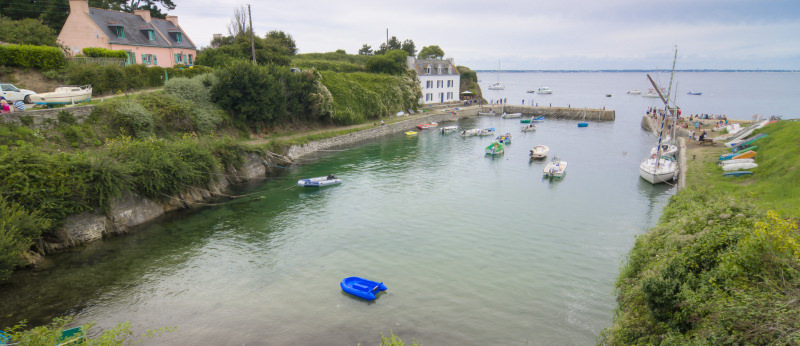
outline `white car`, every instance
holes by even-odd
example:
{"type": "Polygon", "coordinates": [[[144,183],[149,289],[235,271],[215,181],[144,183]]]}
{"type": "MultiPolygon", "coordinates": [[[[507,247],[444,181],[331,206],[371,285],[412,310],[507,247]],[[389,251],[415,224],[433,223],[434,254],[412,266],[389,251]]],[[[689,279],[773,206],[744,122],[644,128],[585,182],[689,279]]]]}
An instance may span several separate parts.
{"type": "Polygon", "coordinates": [[[24,89],[20,89],[11,84],[5,83],[0,83],[0,95],[2,96],[11,103],[15,101],[21,100],[26,103],[31,103],[30,100],[29,95],[36,94],[36,92],[34,91],[24,89]]]}

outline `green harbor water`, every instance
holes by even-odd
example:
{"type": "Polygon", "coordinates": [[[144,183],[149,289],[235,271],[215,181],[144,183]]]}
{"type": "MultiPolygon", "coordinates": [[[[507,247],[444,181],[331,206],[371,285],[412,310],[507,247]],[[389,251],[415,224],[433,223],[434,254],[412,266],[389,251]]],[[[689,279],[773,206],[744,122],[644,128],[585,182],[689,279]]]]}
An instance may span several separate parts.
{"type": "Polygon", "coordinates": [[[169,215],[120,237],[112,237],[69,252],[51,256],[41,269],[16,272],[11,282],[0,286],[0,311],[4,328],[26,318],[34,325],[64,314],[75,315],[75,324],[96,322],[102,329],[129,320],[135,332],[175,325],[179,329],[148,342],[154,344],[204,344],[339,345],[374,344],[391,331],[409,343],[412,339],[427,345],[552,344],[589,344],[611,321],[614,306],[613,285],[621,260],[638,234],[653,225],[674,188],[650,185],[638,177],[638,164],[656,140],[639,129],[640,112],[617,113],[617,122],[593,123],[587,128],[577,128],[577,121],[545,121],[536,132],[521,133],[519,120],[481,117],[440,124],[470,128],[496,127],[499,133],[510,132],[514,137],[505,154],[494,158],[483,154],[492,137],[463,137],[426,130],[415,136],[395,135],[306,158],[277,177],[236,188],[245,197],[169,215]],[[343,294],[338,282],[351,275],[385,282],[389,290],[372,303],[343,294]],[[550,145],[550,154],[569,162],[566,177],[561,180],[542,180],[542,169],[548,161],[529,161],[528,152],[536,144],[550,145]],[[326,175],[333,172],[345,183],[321,189],[296,187],[296,179],[326,175]]]}

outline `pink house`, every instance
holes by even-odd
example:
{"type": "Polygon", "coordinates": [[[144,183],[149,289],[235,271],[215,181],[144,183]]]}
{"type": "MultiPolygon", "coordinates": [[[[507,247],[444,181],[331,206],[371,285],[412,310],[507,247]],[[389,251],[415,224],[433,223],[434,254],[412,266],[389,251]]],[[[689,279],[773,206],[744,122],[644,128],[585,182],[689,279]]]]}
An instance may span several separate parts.
{"type": "Polygon", "coordinates": [[[112,50],[124,50],[129,54],[127,63],[132,64],[138,63],[156,66],[171,67],[177,64],[193,65],[196,57],[196,48],[194,44],[180,27],[176,16],[167,16],[165,20],[150,17],[149,10],[137,10],[129,13],[88,7],[88,0],[69,0],[70,13],[58,37],[58,41],[70,50],[71,54],[81,54],[82,48],[93,47],[104,48],[112,50]]]}

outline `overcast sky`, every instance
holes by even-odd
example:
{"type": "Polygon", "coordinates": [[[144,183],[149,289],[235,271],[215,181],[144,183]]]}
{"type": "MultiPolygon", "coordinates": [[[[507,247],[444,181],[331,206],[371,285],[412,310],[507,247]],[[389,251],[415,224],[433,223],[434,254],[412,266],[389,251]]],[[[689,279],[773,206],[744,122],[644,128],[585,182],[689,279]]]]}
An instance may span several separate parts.
{"type": "MultiPolygon", "coordinates": [[[[366,43],[377,49],[386,39],[386,30],[401,41],[411,39],[419,50],[426,45],[439,45],[457,64],[476,69],[506,69],[671,69],[674,45],[678,46],[677,69],[783,69],[800,70],[800,0],[547,0],[450,1],[312,0],[272,1],[255,0],[250,2],[254,29],[259,36],[276,29],[292,35],[301,53],[334,51],[340,48],[354,55],[366,43]]],[[[169,14],[177,15],[181,26],[198,47],[208,46],[214,32],[226,35],[234,10],[249,3],[244,1],[194,0],[174,0],[178,7],[169,14]]]]}

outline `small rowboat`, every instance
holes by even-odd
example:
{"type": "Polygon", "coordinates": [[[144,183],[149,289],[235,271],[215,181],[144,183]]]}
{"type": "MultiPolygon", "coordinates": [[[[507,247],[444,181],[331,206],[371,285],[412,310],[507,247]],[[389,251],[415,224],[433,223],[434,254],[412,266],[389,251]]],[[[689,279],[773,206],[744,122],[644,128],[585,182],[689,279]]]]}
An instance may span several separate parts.
{"type": "Polygon", "coordinates": [[[480,134],[481,130],[476,128],[475,129],[471,129],[462,131],[460,134],[463,137],[476,136],[480,134]]]}
{"type": "Polygon", "coordinates": [[[544,145],[538,145],[536,146],[530,150],[530,157],[533,159],[541,159],[546,157],[549,151],[549,147],[544,145]]]}
{"type": "Polygon", "coordinates": [[[428,129],[428,125],[426,124],[420,124],[416,126],[417,128],[421,130],[426,129],[428,129]]]}
{"type": "Polygon", "coordinates": [[[457,131],[457,126],[445,126],[447,127],[442,127],[440,130],[442,134],[446,134],[451,133],[457,131]]]}
{"type": "Polygon", "coordinates": [[[381,291],[386,291],[387,287],[383,283],[369,280],[358,277],[349,277],[341,280],[340,286],[343,291],[352,295],[371,301],[376,299],[376,294],[381,291]]]}
{"type": "Polygon", "coordinates": [[[588,127],[589,124],[584,122],[580,123],[578,123],[577,126],[580,127],[588,127]]]}
{"type": "Polygon", "coordinates": [[[298,180],[298,186],[305,187],[321,187],[330,185],[334,185],[342,183],[342,180],[334,177],[332,174],[328,176],[318,177],[314,178],[302,179],[298,180]]]}
{"type": "Polygon", "coordinates": [[[756,156],[757,152],[751,150],[737,155],[732,157],[731,159],[741,159],[752,158],[756,156]]]}
{"type": "Polygon", "coordinates": [[[497,139],[498,143],[499,142],[507,145],[512,143],[511,142],[512,137],[510,133],[506,133],[506,134],[498,136],[497,139]]]}
{"type": "Polygon", "coordinates": [[[535,131],[536,129],[536,125],[534,124],[524,124],[526,125],[522,125],[521,130],[523,132],[535,131]]]}
{"type": "Polygon", "coordinates": [[[750,158],[751,159],[742,159],[732,160],[718,161],[717,164],[721,166],[736,164],[741,163],[754,163],[754,159],[750,158]]]}
{"type": "Polygon", "coordinates": [[[412,136],[417,135],[417,132],[415,131],[408,131],[404,133],[407,134],[405,135],[412,136]]]}
{"type": "Polygon", "coordinates": [[[728,177],[736,177],[746,175],[751,175],[754,173],[750,171],[733,171],[731,172],[725,172],[723,175],[723,176],[728,177]]]}
{"type": "Polygon", "coordinates": [[[751,146],[749,147],[737,150],[735,148],[730,151],[733,153],[742,153],[751,150],[753,151],[757,151],[758,147],[759,146],[751,146]]]}
{"type": "Polygon", "coordinates": [[[496,114],[497,113],[493,110],[492,110],[488,112],[478,112],[478,115],[481,116],[495,116],[496,114]]]}
{"type": "Polygon", "coordinates": [[[525,124],[530,123],[532,122],[532,118],[525,118],[520,120],[520,123],[525,124]]]}
{"type": "Polygon", "coordinates": [[[496,155],[503,154],[504,152],[504,147],[503,143],[502,143],[495,141],[485,148],[485,151],[487,155],[496,155]]]}
{"type": "Polygon", "coordinates": [[[540,117],[533,118],[532,121],[535,122],[542,122],[546,119],[545,118],[544,116],[540,116],[540,117]]]}
{"type": "Polygon", "coordinates": [[[522,114],[520,113],[504,113],[501,117],[505,119],[512,118],[520,118],[522,114]]]}
{"type": "Polygon", "coordinates": [[[737,162],[739,163],[726,164],[722,166],[723,171],[733,171],[745,169],[749,169],[758,167],[758,164],[753,162],[737,162]]]}
{"type": "Polygon", "coordinates": [[[481,136],[487,136],[494,135],[495,129],[496,128],[484,128],[486,129],[482,129],[478,135],[481,136]]]}

